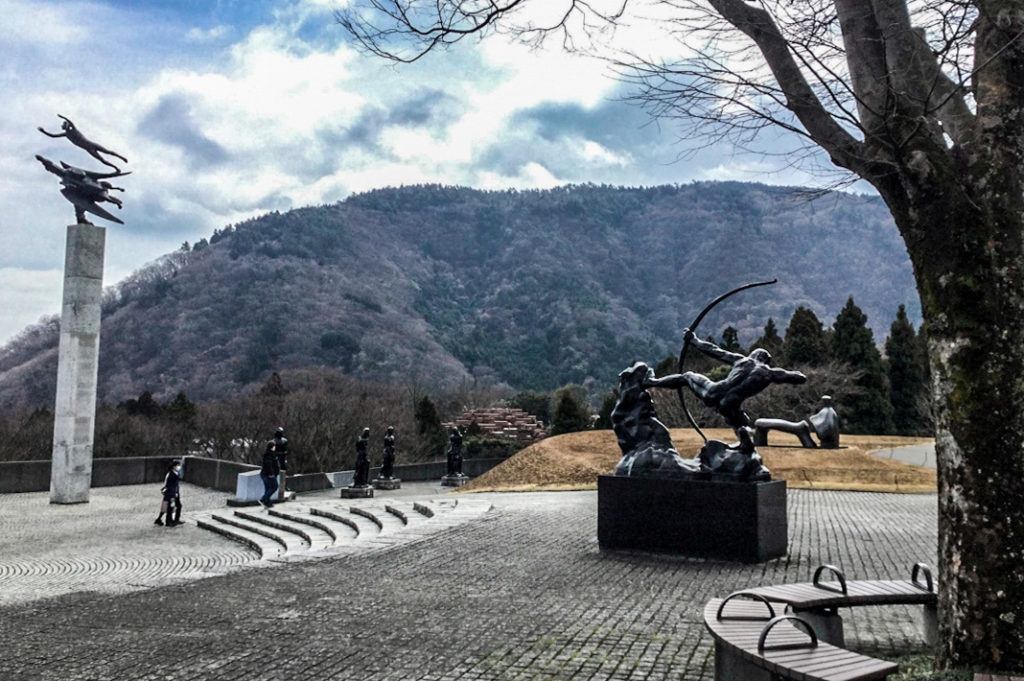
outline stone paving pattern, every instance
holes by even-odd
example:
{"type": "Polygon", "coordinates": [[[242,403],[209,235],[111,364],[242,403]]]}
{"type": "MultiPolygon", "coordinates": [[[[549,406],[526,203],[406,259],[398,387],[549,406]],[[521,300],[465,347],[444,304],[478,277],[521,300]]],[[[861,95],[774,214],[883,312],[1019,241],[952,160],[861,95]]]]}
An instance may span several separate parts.
{"type": "MultiPolygon", "coordinates": [[[[271,681],[416,679],[426,681],[541,679],[712,679],[713,649],[701,621],[701,607],[709,599],[746,586],[807,580],[822,561],[842,566],[849,578],[903,578],[916,560],[934,564],[936,552],[936,496],[790,490],[790,549],[788,557],[757,566],[634,554],[602,554],[596,542],[596,492],[471,495],[491,501],[494,508],[484,516],[417,541],[370,553],[354,553],[284,565],[262,560],[259,568],[124,593],[76,593],[0,607],[0,679],[26,681],[152,681],[168,679],[271,681]]],[[[847,644],[869,654],[882,655],[922,649],[917,609],[906,606],[863,608],[845,615],[847,644]]],[[[213,542],[229,554],[236,545],[188,525],[178,535],[182,553],[213,542]]],[[[168,551],[148,514],[124,521],[138,523],[139,543],[155,542],[168,551]]],[[[0,525],[6,555],[12,524],[0,525]]],[[[13,495],[0,497],[0,514],[6,515],[13,495]]],[[[40,522],[58,522],[61,518],[40,512],[40,522]]],[[[93,532],[99,556],[106,540],[93,532]]],[[[3,580],[4,592],[21,577],[3,580]]],[[[53,559],[64,554],[54,546],[53,559]]]]}

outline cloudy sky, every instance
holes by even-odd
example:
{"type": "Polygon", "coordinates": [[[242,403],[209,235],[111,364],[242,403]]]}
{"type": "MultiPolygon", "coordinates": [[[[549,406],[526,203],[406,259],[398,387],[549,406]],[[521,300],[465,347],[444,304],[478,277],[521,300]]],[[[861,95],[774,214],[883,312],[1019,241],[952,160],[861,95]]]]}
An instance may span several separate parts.
{"type": "MultiPolygon", "coordinates": [[[[499,36],[428,57],[412,65],[395,66],[358,52],[332,16],[349,0],[111,0],[93,1],[0,0],[5,29],[0,34],[0,171],[5,179],[0,185],[0,344],[44,315],[60,312],[65,226],[73,221],[73,208],[60,197],[58,181],[32,158],[37,154],[87,168],[103,168],[65,140],[45,138],[35,127],[59,130],[58,113],[70,117],[88,137],[128,157],[131,175],[122,179],[125,225],[108,225],[105,282],[111,285],[163,254],[210,235],[214,229],[269,211],[332,202],[375,187],[434,182],[485,188],[537,188],[584,182],[636,185],[732,179],[783,184],[813,184],[817,181],[771,158],[737,155],[725,147],[707,149],[684,161],[676,161],[683,148],[671,124],[655,124],[638,108],[621,100],[628,93],[601,60],[564,54],[556,45],[534,51],[499,36]]],[[[623,47],[679,50],[654,39],[640,22],[618,32],[623,47]]],[[[768,141],[777,151],[785,142],[768,141]]]]}

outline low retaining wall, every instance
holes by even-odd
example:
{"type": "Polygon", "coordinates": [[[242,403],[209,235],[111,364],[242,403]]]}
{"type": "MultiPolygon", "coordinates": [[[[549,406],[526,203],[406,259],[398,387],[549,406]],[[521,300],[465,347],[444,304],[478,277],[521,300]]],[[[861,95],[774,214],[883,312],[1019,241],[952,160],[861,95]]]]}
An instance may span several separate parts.
{"type": "MultiPolygon", "coordinates": [[[[164,480],[171,457],[134,457],[94,458],[91,487],[98,487],[158,483],[164,480]]],[[[225,492],[237,492],[238,474],[259,470],[259,466],[202,457],[183,457],[182,479],[186,482],[225,492]]],[[[37,492],[50,490],[51,463],[48,459],[31,461],[0,462],[0,493],[37,492]]],[[[288,477],[287,488],[298,493],[348,485],[354,476],[352,471],[301,474],[288,477]]],[[[394,468],[395,477],[408,481],[440,480],[446,471],[446,463],[442,461],[399,465],[394,468]]],[[[464,459],[463,472],[470,477],[477,477],[507,459],[501,458],[464,459]]],[[[371,480],[378,474],[380,468],[371,468],[371,480]]]]}
{"type": "MultiPolygon", "coordinates": [[[[94,458],[92,470],[91,487],[101,487],[162,482],[172,459],[168,457],[119,457],[115,458],[94,458]]],[[[34,461],[0,462],[0,493],[35,492],[50,490],[51,460],[32,460],[34,461]]]]}

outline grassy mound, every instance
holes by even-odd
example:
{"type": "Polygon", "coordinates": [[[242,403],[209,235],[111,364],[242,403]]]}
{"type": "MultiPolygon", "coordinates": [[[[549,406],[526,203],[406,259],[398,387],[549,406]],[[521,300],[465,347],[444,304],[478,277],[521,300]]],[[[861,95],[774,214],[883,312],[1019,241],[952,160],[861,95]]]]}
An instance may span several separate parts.
{"type": "MultiPolygon", "coordinates": [[[[874,456],[869,452],[931,442],[928,438],[842,435],[840,442],[846,448],[837,450],[802,449],[794,436],[772,432],[770,442],[795,445],[762,447],[758,450],[775,479],[785,479],[789,488],[895,492],[935,492],[936,471],[874,456]]],[[[596,489],[598,475],[612,473],[621,456],[614,434],[609,430],[573,433],[545,439],[519,452],[498,466],[459,489],[460,492],[508,491],[543,491],[596,489]]],[[[681,456],[688,459],[699,452],[702,441],[695,431],[688,429],[672,429],[671,436],[681,456]]],[[[706,431],[709,438],[730,442],[735,439],[730,429],[711,429],[706,431]]]]}

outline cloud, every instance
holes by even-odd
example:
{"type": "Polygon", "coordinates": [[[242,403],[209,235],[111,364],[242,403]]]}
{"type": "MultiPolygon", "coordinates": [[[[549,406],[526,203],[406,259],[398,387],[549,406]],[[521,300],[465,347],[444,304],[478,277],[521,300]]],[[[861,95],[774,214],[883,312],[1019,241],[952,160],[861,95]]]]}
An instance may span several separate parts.
{"type": "Polygon", "coordinates": [[[62,273],[60,269],[35,270],[15,267],[0,267],[0,291],[18,290],[18,296],[4,300],[4,314],[0,316],[0,345],[6,343],[25,327],[38,321],[42,316],[59,312],[62,298],[62,273]]]}
{"type": "Polygon", "coordinates": [[[199,167],[219,165],[229,159],[229,155],[223,147],[202,133],[192,116],[192,107],[186,96],[179,94],[168,94],[163,96],[137,126],[138,133],[180,148],[184,151],[191,170],[199,167]]]}

